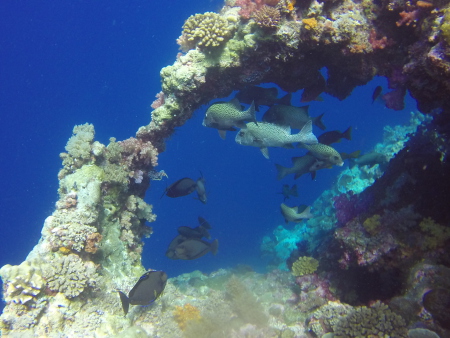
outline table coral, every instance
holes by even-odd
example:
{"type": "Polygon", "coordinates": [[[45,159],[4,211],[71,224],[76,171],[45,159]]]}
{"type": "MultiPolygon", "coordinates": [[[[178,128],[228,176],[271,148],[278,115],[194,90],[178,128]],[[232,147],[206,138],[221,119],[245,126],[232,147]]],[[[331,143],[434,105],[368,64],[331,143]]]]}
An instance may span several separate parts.
{"type": "Polygon", "coordinates": [[[292,268],[292,274],[295,276],[302,276],[308,274],[314,273],[317,269],[319,265],[318,261],[312,257],[302,256],[304,257],[299,257],[298,260],[293,263],[292,268]]]}

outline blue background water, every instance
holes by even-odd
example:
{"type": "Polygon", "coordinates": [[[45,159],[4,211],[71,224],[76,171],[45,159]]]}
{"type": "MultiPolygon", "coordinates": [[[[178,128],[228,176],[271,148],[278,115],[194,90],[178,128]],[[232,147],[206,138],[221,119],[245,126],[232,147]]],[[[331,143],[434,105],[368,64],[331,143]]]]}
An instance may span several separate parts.
{"type": "MultiPolygon", "coordinates": [[[[94,123],[97,140],[105,144],[112,135],[120,140],[134,135],[139,126],[148,124],[151,110],[150,105],[160,88],[159,70],[174,62],[178,49],[176,41],[184,21],[191,14],[219,10],[223,1],[197,0],[186,5],[186,1],[57,1],[45,2],[31,1],[0,1],[0,134],[1,154],[0,169],[0,265],[21,263],[39,239],[44,219],[52,213],[57,197],[57,174],[61,166],[58,155],[63,150],[75,124],[94,123]]],[[[207,272],[220,268],[232,267],[239,263],[248,264],[261,271],[265,268],[258,249],[263,236],[271,233],[276,226],[284,222],[278,209],[282,199],[280,194],[282,184],[298,183],[299,197],[288,201],[290,205],[309,204],[332,184],[340,168],[319,171],[315,182],[306,176],[294,181],[292,177],[277,182],[274,163],[290,166],[290,158],[305,153],[300,149],[270,149],[271,160],[266,160],[256,148],[239,146],[234,141],[234,134],[230,133],[225,141],[221,140],[215,130],[203,127],[201,123],[206,107],[202,107],[186,125],[179,129],[167,142],[167,151],[160,155],[159,168],[168,172],[169,180],[154,181],[145,199],[153,205],[158,220],[153,223],[154,235],[146,241],[143,256],[144,267],[166,270],[171,276],[197,269],[207,272]],[[211,233],[220,243],[218,256],[208,255],[196,261],[171,261],[164,256],[168,243],[176,234],[176,228],[181,225],[196,226],[198,214],[204,217],[214,226],[211,233]],[[184,176],[197,179],[200,170],[207,180],[208,202],[205,206],[191,196],[177,199],[159,198],[167,185],[184,176]]],[[[341,102],[326,95],[323,102],[311,102],[310,113],[314,116],[325,112],[324,122],[330,130],[343,130],[353,125],[353,142],[344,141],[335,147],[340,151],[369,150],[382,140],[382,127],[408,121],[410,111],[415,109],[414,99],[407,98],[405,112],[387,110],[381,102],[371,103],[372,90],[379,84],[386,88],[386,79],[376,78],[366,86],[356,88],[349,98],[341,102]]],[[[299,93],[293,97],[293,104],[299,104],[299,93]]]]}

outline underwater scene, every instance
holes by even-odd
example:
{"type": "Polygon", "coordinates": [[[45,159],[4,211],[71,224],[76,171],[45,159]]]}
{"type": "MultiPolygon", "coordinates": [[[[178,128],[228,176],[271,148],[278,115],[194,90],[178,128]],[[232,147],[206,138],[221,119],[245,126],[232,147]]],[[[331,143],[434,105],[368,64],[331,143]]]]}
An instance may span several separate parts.
{"type": "Polygon", "coordinates": [[[2,296],[0,303],[0,337],[231,337],[235,338],[450,337],[450,61],[450,1],[444,0],[290,0],[102,1],[44,2],[40,1],[0,1],[0,137],[2,141],[0,216],[0,275],[2,296]]]}

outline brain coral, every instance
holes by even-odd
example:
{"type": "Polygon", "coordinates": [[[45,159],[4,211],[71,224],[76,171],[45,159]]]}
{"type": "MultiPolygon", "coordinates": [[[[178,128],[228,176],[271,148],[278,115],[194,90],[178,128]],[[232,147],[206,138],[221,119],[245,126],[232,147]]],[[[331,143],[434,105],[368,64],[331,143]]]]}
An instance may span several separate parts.
{"type": "Polygon", "coordinates": [[[231,37],[234,26],[230,24],[228,20],[220,16],[219,14],[211,12],[205,12],[207,13],[193,15],[188,18],[183,26],[183,31],[181,37],[177,40],[184,52],[197,46],[201,49],[207,49],[217,47],[221,45],[231,37]]]}
{"type": "Polygon", "coordinates": [[[314,273],[317,269],[319,265],[319,262],[315,259],[311,257],[303,256],[304,257],[299,257],[298,260],[293,263],[292,268],[292,274],[295,276],[302,276],[302,275],[314,273]]]}
{"type": "Polygon", "coordinates": [[[98,275],[95,273],[96,268],[93,262],[83,262],[80,257],[74,254],[69,254],[69,255],[57,258],[57,259],[46,266],[43,270],[43,274],[47,282],[49,289],[63,293],[66,297],[71,298],[78,296],[88,286],[93,286],[96,284],[98,275]]]}

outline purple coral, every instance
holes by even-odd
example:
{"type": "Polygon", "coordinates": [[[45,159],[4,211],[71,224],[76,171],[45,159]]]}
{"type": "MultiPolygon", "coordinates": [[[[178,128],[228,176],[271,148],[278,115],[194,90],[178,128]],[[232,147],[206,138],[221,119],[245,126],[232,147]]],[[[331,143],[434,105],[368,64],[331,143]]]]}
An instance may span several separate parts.
{"type": "Polygon", "coordinates": [[[364,210],[359,202],[358,195],[355,195],[352,190],[348,193],[344,193],[333,198],[334,203],[334,207],[336,211],[335,214],[339,224],[344,225],[356,217],[360,212],[364,210]]]}

